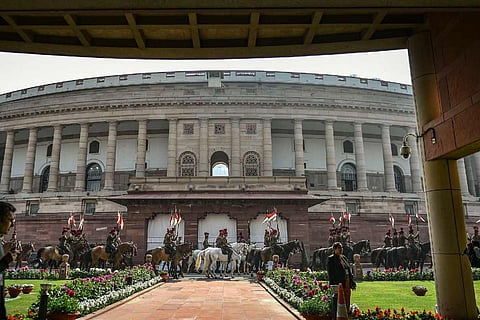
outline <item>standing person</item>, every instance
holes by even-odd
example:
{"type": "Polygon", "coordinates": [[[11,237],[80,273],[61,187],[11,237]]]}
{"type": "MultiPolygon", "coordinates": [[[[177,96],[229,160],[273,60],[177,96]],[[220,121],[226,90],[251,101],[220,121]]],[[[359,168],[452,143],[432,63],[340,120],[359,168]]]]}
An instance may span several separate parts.
{"type": "Polygon", "coordinates": [[[210,247],[209,240],[209,234],[208,232],[204,232],[205,239],[204,239],[202,243],[203,245],[203,249],[205,249],[209,247],[210,247]]]}
{"type": "MultiPolygon", "coordinates": [[[[0,292],[3,292],[0,296],[0,320],[7,320],[7,315],[5,305],[5,298],[3,293],[5,288],[4,279],[4,272],[8,267],[9,265],[14,259],[15,254],[12,254],[12,252],[8,252],[5,254],[3,250],[3,246],[0,245],[0,292]]],[[[14,223],[14,214],[16,210],[14,206],[9,203],[5,202],[0,202],[0,236],[3,237],[10,229],[14,223]]],[[[14,245],[13,249],[16,247],[14,245]]]]}
{"type": "MultiPolygon", "coordinates": [[[[327,269],[329,281],[329,285],[337,285],[341,283],[344,289],[345,299],[345,304],[347,309],[347,313],[350,313],[350,302],[351,290],[356,288],[356,284],[353,277],[349,264],[346,257],[342,254],[343,250],[342,244],[339,242],[335,242],[333,246],[334,253],[328,257],[327,265],[327,269]]],[[[338,292],[333,294],[332,305],[332,319],[336,319],[337,306],[338,292]]]]}

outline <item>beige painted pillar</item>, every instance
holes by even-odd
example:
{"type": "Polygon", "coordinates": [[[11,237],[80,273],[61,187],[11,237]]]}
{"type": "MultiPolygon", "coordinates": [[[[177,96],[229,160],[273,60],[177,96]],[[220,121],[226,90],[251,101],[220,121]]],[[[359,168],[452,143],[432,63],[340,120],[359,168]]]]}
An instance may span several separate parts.
{"type": "Polygon", "coordinates": [[[332,121],[325,121],[326,154],[327,176],[327,186],[328,190],[338,190],[337,184],[336,163],[335,149],[334,138],[334,130],[332,121]]]}
{"type": "Polygon", "coordinates": [[[29,138],[27,148],[27,152],[26,156],[24,174],[22,192],[31,193],[32,191],[33,172],[34,172],[35,157],[37,141],[37,129],[38,128],[34,127],[29,129],[29,138]]]}
{"type": "Polygon", "coordinates": [[[117,122],[112,120],[109,124],[108,132],[107,151],[106,160],[105,175],[105,179],[104,190],[114,190],[114,182],[115,168],[116,154],[117,132],[117,122]]]}
{"type": "Polygon", "coordinates": [[[61,146],[62,138],[62,131],[63,127],[60,125],[55,125],[54,128],[52,152],[48,185],[47,190],[49,192],[54,192],[58,191],[58,183],[60,163],[61,146]]]}
{"type": "Polygon", "coordinates": [[[236,177],[241,176],[241,166],[240,143],[240,118],[233,118],[231,121],[231,144],[232,148],[231,161],[230,175],[236,177]]]}
{"type": "MultiPolygon", "coordinates": [[[[467,255],[463,255],[463,251],[466,247],[466,230],[457,164],[456,160],[441,159],[430,161],[425,161],[423,144],[431,141],[420,139],[421,156],[423,160],[426,204],[432,246],[432,250],[438,311],[443,316],[454,319],[477,319],[477,313],[472,274],[469,261],[467,255]]],[[[412,83],[414,88],[418,126],[420,129],[429,122],[442,116],[431,41],[431,34],[426,31],[417,34],[409,38],[408,45],[412,78],[412,83]]],[[[443,139],[437,135],[437,140],[443,139]]]]}
{"type": "MultiPolygon", "coordinates": [[[[272,147],[271,124],[271,119],[263,119],[263,154],[264,152],[263,159],[264,157],[263,164],[263,176],[273,176],[272,153],[272,147]]],[[[302,143],[302,152],[303,150],[303,141],[302,143]]],[[[303,164],[302,167],[303,169],[303,164]]]]}
{"type": "Polygon", "coordinates": [[[394,176],[393,159],[391,149],[390,126],[386,125],[382,125],[381,128],[382,147],[383,151],[384,172],[385,184],[385,191],[392,192],[396,191],[395,187],[394,176]]]}
{"type": "Polygon", "coordinates": [[[355,151],[356,160],[357,180],[357,187],[358,191],[368,191],[366,172],[365,155],[364,151],[364,147],[362,127],[362,123],[354,123],[354,129],[355,151]]]}
{"type": "Polygon", "coordinates": [[[147,130],[147,120],[138,120],[137,146],[136,169],[135,176],[139,178],[145,177],[145,172],[146,152],[147,130]]]}
{"type": "Polygon", "coordinates": [[[210,172],[208,162],[209,164],[208,153],[208,118],[200,118],[200,128],[199,132],[200,136],[199,143],[199,176],[208,177],[210,172]]]}
{"type": "MultiPolygon", "coordinates": [[[[409,161],[410,161],[410,169],[412,184],[412,191],[416,193],[423,192],[421,177],[422,177],[420,164],[419,153],[416,139],[410,136],[409,135],[408,141],[412,151],[409,161]]],[[[410,127],[408,133],[416,133],[416,128],[410,127]]]]}
{"type": "Polygon", "coordinates": [[[168,119],[169,123],[168,148],[167,173],[168,178],[169,177],[175,177],[176,175],[177,143],[177,119],[171,118],[173,119],[168,119]]]}
{"type": "Polygon", "coordinates": [[[294,135],[295,157],[295,175],[298,176],[304,176],[305,169],[304,168],[304,162],[303,139],[303,132],[302,119],[295,119],[294,122],[294,135]]]}
{"type": "Polygon", "coordinates": [[[5,147],[3,163],[2,168],[2,172],[0,180],[0,193],[7,193],[9,189],[11,172],[14,147],[14,131],[12,130],[7,132],[6,142],[5,147]]]}
{"type": "Polygon", "coordinates": [[[80,126],[80,130],[78,147],[77,160],[77,167],[75,183],[75,191],[80,192],[85,191],[86,175],[86,165],[88,150],[88,133],[89,123],[81,123],[80,126]]]}

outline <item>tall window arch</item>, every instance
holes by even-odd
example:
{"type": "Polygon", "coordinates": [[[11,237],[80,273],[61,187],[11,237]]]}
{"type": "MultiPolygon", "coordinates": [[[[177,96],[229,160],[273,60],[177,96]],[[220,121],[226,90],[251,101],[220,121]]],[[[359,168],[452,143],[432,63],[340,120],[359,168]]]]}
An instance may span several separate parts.
{"type": "Polygon", "coordinates": [[[212,154],[212,155],[210,159],[211,167],[211,176],[229,176],[229,166],[228,168],[229,159],[228,155],[225,152],[221,151],[217,151],[212,154]]]}
{"type": "Polygon", "coordinates": [[[47,157],[51,157],[52,155],[53,144],[49,144],[47,147],[46,155],[47,157]]]}
{"type": "Polygon", "coordinates": [[[185,152],[180,155],[179,162],[179,176],[196,176],[197,174],[197,163],[196,158],[194,154],[190,152],[185,152]]]}
{"type": "Polygon", "coordinates": [[[86,171],[86,191],[100,191],[101,187],[102,170],[100,165],[97,163],[92,163],[87,166],[86,171]]]}
{"type": "Polygon", "coordinates": [[[97,154],[99,153],[100,145],[98,141],[92,141],[91,143],[90,141],[89,148],[89,154],[97,154]]]}
{"type": "Polygon", "coordinates": [[[356,191],[357,189],[357,184],[356,167],[352,164],[351,163],[347,163],[342,166],[341,171],[341,176],[342,190],[345,191],[356,191]]]}
{"type": "Polygon", "coordinates": [[[392,157],[393,156],[398,156],[398,150],[397,145],[392,143],[391,146],[392,157]]]}
{"type": "Polygon", "coordinates": [[[395,187],[397,191],[403,193],[405,192],[405,188],[404,177],[402,170],[397,166],[394,166],[394,173],[395,187]]]}
{"type": "Polygon", "coordinates": [[[343,142],[343,147],[344,153],[354,153],[354,150],[352,141],[348,140],[347,140],[343,142]]]}
{"type": "Polygon", "coordinates": [[[243,168],[244,176],[260,176],[260,158],[258,154],[258,153],[252,151],[245,153],[243,160],[243,168]]]}
{"type": "Polygon", "coordinates": [[[50,166],[48,166],[44,168],[41,174],[40,185],[40,192],[44,192],[47,191],[48,185],[49,180],[50,166]]]}

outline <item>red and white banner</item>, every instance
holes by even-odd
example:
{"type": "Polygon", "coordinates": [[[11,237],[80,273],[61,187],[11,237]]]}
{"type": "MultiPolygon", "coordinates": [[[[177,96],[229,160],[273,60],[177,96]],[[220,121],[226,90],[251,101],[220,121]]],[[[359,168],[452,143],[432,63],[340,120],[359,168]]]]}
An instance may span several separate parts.
{"type": "Polygon", "coordinates": [[[345,213],[344,211],[344,219],[349,223],[350,223],[351,215],[347,210],[345,213]]]}
{"type": "Polygon", "coordinates": [[[79,224],[78,228],[79,230],[83,230],[84,218],[84,217],[85,216],[81,215],[79,224]]]}
{"type": "Polygon", "coordinates": [[[392,214],[389,214],[389,221],[392,228],[394,228],[395,220],[392,214]]]}
{"type": "Polygon", "coordinates": [[[124,226],[124,221],[122,216],[120,216],[120,219],[118,225],[120,230],[123,230],[124,226]]]}
{"type": "Polygon", "coordinates": [[[423,221],[421,222],[425,222],[424,218],[418,213],[420,212],[416,212],[416,217],[417,219],[423,221]]]}
{"type": "Polygon", "coordinates": [[[120,211],[117,211],[117,221],[116,222],[118,226],[120,222],[122,217],[121,218],[121,214],[120,211]]]}
{"type": "Polygon", "coordinates": [[[329,222],[333,224],[334,225],[336,220],[335,219],[334,215],[333,214],[332,212],[331,214],[331,218],[330,216],[329,222]]]}
{"type": "Polygon", "coordinates": [[[407,221],[409,227],[411,224],[411,216],[409,213],[407,216],[407,221]]]}
{"type": "Polygon", "coordinates": [[[273,221],[275,221],[277,217],[277,210],[276,208],[272,208],[274,209],[269,213],[267,213],[263,221],[261,222],[263,223],[273,221]]]}
{"type": "Polygon", "coordinates": [[[178,225],[182,220],[182,218],[179,211],[178,211],[176,207],[173,213],[171,214],[170,221],[170,226],[174,227],[178,225]]]}
{"type": "Polygon", "coordinates": [[[72,225],[73,227],[75,224],[75,219],[74,214],[75,213],[71,212],[71,216],[69,218],[67,223],[69,227],[70,226],[72,225]]]}

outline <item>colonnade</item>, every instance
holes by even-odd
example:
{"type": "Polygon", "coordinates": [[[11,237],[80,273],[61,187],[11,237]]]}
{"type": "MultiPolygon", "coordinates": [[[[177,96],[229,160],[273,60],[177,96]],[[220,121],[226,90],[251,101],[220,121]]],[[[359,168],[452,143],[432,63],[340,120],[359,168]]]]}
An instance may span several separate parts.
{"type": "MultiPolygon", "coordinates": [[[[327,190],[338,190],[337,173],[337,165],[335,151],[334,121],[324,120],[325,129],[327,184],[327,190]]],[[[89,123],[81,123],[79,135],[75,185],[74,191],[85,191],[86,166],[88,151],[89,123]]],[[[104,190],[114,190],[114,182],[118,121],[109,121],[108,128],[107,151],[104,178],[104,190]]],[[[363,136],[363,123],[355,122],[353,126],[358,191],[368,191],[363,136]]],[[[395,185],[390,133],[390,125],[379,125],[383,152],[386,191],[395,191],[395,185]]],[[[50,172],[47,191],[52,192],[58,191],[59,168],[62,140],[62,125],[55,125],[52,142],[52,154],[50,160],[50,172]]],[[[272,118],[264,118],[261,122],[263,128],[260,132],[263,145],[260,176],[273,176],[272,153],[272,118]]],[[[231,148],[229,172],[231,176],[240,176],[242,172],[240,118],[231,118],[231,148]]],[[[28,128],[29,132],[22,192],[28,193],[32,192],[32,188],[38,128],[28,128]]],[[[198,176],[210,176],[208,147],[209,143],[208,125],[210,120],[206,117],[199,120],[199,134],[198,176]]],[[[169,125],[167,168],[167,177],[174,177],[178,175],[177,135],[179,123],[179,118],[169,118],[169,125]]],[[[137,120],[138,126],[135,171],[135,177],[145,177],[145,167],[148,119],[137,120]]],[[[295,176],[305,176],[304,155],[303,119],[294,119],[293,132],[295,155],[295,176]]],[[[6,193],[9,189],[14,147],[14,130],[9,130],[6,135],[4,159],[0,183],[0,193],[6,193]]],[[[411,176],[413,184],[413,192],[422,192],[421,173],[418,152],[414,151],[410,160],[411,176]]],[[[406,132],[415,132],[414,128],[405,128],[406,132]]],[[[412,148],[416,149],[416,142],[411,140],[412,148]]],[[[480,165],[480,155],[476,160],[480,165]]]]}

